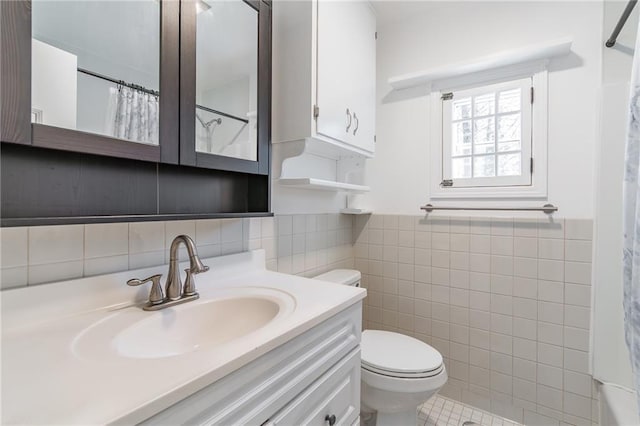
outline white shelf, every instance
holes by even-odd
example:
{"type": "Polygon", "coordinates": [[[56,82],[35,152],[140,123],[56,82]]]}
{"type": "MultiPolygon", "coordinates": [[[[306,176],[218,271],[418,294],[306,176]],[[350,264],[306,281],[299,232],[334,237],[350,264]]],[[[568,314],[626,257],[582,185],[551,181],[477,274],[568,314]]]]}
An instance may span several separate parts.
{"type": "Polygon", "coordinates": [[[465,62],[448,65],[419,72],[411,73],[389,78],[388,83],[395,89],[405,89],[422,85],[427,85],[438,81],[493,69],[503,67],[568,55],[571,51],[572,40],[568,38],[557,40],[504,51],[465,62]]]}
{"type": "Polygon", "coordinates": [[[353,208],[347,208],[340,210],[340,213],[345,214],[358,215],[362,215],[373,214],[372,210],[359,209],[353,208]]]}
{"type": "Polygon", "coordinates": [[[314,178],[281,178],[277,180],[279,184],[284,186],[316,190],[333,191],[342,191],[356,193],[361,193],[370,191],[370,187],[366,186],[326,180],[314,178]]]}

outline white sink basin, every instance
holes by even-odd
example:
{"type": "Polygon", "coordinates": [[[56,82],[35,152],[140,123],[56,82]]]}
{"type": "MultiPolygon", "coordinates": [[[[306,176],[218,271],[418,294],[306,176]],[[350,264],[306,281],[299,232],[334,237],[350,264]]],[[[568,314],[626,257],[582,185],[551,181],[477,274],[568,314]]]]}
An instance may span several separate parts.
{"type": "Polygon", "coordinates": [[[193,305],[184,305],[184,309],[178,311],[169,309],[158,311],[159,315],[154,315],[127,328],[117,335],[113,342],[118,353],[123,356],[133,358],[160,358],[179,355],[197,350],[202,345],[219,345],[248,334],[268,324],[280,311],[280,305],[272,300],[255,297],[242,297],[219,300],[213,300],[193,305]]]}
{"type": "Polygon", "coordinates": [[[79,358],[89,360],[107,360],[111,358],[157,359],[185,355],[203,349],[220,346],[237,340],[257,331],[292,312],[295,306],[295,300],[287,293],[265,288],[248,287],[231,291],[223,291],[213,298],[205,298],[153,312],[144,311],[139,307],[130,307],[116,311],[86,328],[75,337],[72,347],[73,353],[79,358]]]}

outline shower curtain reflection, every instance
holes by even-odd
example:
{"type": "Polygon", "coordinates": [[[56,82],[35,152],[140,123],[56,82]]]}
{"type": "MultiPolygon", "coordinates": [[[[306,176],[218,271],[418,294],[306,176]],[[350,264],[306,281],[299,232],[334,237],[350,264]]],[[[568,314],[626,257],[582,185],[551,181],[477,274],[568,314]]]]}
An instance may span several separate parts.
{"type": "Polygon", "coordinates": [[[125,139],[133,141],[153,144],[158,145],[159,123],[159,102],[157,96],[132,88],[121,86],[117,88],[110,87],[109,92],[109,98],[107,111],[105,121],[105,130],[107,134],[121,139],[125,139]]]}

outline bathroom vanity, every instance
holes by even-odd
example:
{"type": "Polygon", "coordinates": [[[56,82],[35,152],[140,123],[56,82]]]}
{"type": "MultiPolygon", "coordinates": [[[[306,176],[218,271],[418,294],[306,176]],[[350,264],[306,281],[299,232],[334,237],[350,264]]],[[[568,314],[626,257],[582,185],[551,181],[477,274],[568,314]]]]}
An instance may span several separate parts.
{"type": "Polygon", "coordinates": [[[360,362],[361,300],[367,295],[365,290],[267,271],[262,250],[203,260],[212,270],[196,277],[199,300],[152,312],[142,311],[149,289],[126,287],[127,279],[164,272],[164,266],[2,292],[3,365],[2,424],[63,424],[145,423],[152,424],[350,424],[358,423],[360,403],[360,362]]]}

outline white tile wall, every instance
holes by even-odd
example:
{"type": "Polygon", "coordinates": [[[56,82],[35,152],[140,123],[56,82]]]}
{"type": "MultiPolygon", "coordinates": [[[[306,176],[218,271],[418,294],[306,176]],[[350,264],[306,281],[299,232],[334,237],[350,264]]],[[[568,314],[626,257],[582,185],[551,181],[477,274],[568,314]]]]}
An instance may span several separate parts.
{"type": "MultiPolygon", "coordinates": [[[[335,214],[319,214],[240,219],[219,219],[188,221],[148,222],[9,228],[0,228],[0,289],[19,287],[164,264],[168,262],[170,243],[179,233],[193,237],[202,258],[234,253],[261,248],[265,249],[269,268],[283,272],[311,276],[339,267],[353,267],[352,217],[335,214]]],[[[184,249],[181,247],[181,258],[186,259],[184,249]]]]}
{"type": "Polygon", "coordinates": [[[444,355],[450,378],[442,394],[527,425],[583,425],[598,421],[588,361],[590,319],[592,220],[565,220],[554,221],[522,219],[425,217],[378,215],[353,217],[335,214],[281,215],[274,218],[229,219],[11,228],[0,229],[1,289],[163,264],[168,261],[168,247],[173,237],[184,232],[194,237],[202,258],[260,248],[266,251],[269,269],[310,276],[338,267],[354,267],[363,273],[363,285],[369,290],[364,309],[365,327],[400,331],[430,343],[444,355]]]}
{"type": "Polygon", "coordinates": [[[517,421],[532,425],[591,424],[598,421],[592,379],[588,372],[588,359],[591,293],[591,256],[592,220],[533,220],[493,218],[423,217],[374,215],[356,218],[354,226],[355,267],[363,272],[363,284],[369,291],[365,304],[365,327],[397,331],[414,336],[436,347],[444,356],[450,376],[442,394],[517,421]]]}

